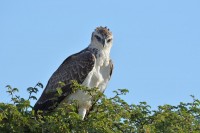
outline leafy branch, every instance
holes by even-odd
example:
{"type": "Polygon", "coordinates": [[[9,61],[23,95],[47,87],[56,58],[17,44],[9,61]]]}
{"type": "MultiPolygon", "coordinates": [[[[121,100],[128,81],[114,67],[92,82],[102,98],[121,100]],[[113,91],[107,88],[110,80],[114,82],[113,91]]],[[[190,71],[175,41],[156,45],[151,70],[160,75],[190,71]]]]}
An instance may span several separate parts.
{"type": "MultiPolygon", "coordinates": [[[[98,91],[98,88],[93,88],[91,89],[78,84],[76,81],[72,81],[72,85],[71,86],[74,93],[79,90],[86,92],[89,96],[94,97],[94,103],[89,113],[84,120],[81,120],[79,115],[77,113],[77,105],[76,101],[71,104],[67,104],[61,108],[59,108],[51,113],[44,114],[40,110],[36,115],[31,109],[30,100],[37,100],[36,94],[39,90],[39,88],[43,88],[43,85],[41,83],[37,83],[34,87],[29,87],[27,90],[28,94],[28,98],[22,98],[16,94],[19,90],[10,86],[6,86],[8,92],[11,96],[11,100],[13,104],[0,103],[0,131],[3,133],[18,133],[27,132],[34,133],[47,132],[58,133],[62,132],[87,133],[91,133],[95,132],[100,133],[144,133],[167,132],[165,133],[184,132],[199,133],[200,127],[200,101],[193,96],[192,96],[192,102],[184,103],[180,101],[180,104],[175,106],[169,105],[161,105],[155,110],[151,110],[151,106],[145,102],[141,102],[138,104],[129,104],[120,97],[128,93],[128,89],[119,89],[113,92],[115,96],[108,98],[103,94],[98,91]]],[[[65,84],[61,83],[57,90],[58,94],[62,96],[62,89],[60,90],[65,84]]]]}

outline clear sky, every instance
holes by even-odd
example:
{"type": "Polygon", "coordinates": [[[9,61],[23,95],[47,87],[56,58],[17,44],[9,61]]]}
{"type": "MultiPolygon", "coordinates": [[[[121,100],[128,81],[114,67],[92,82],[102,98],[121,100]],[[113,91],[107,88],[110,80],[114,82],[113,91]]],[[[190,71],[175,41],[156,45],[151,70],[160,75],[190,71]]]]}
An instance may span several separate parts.
{"type": "MultiPolygon", "coordinates": [[[[114,42],[111,54],[114,64],[114,71],[110,82],[105,93],[109,97],[113,95],[112,91],[121,88],[125,88],[129,89],[130,93],[123,97],[128,103],[133,103],[137,104],[141,101],[145,101],[154,108],[159,105],[168,104],[176,105],[180,102],[188,102],[192,101],[190,94],[194,95],[200,99],[200,0],[162,0],[123,0],[125,1],[109,0],[94,1],[92,0],[75,0],[71,1],[61,0],[36,0],[32,1],[22,0],[2,0],[0,3],[0,102],[8,102],[9,100],[5,86],[9,84],[20,89],[20,95],[24,97],[27,95],[26,88],[34,85],[39,81],[45,85],[52,74],[58,67],[66,57],[83,49],[88,46],[93,30],[98,26],[108,26],[112,31],[114,35],[114,42]]],[[[38,98],[42,91],[37,94],[38,98]]]]}

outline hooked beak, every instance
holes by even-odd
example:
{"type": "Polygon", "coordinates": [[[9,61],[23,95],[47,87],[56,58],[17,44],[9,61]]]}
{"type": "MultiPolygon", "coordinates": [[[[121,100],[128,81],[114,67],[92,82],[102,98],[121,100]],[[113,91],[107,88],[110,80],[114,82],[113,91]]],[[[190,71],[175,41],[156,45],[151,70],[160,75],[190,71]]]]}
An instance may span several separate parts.
{"type": "Polygon", "coordinates": [[[104,38],[102,41],[103,48],[105,46],[106,42],[106,40],[104,38]]]}
{"type": "Polygon", "coordinates": [[[107,42],[106,39],[105,35],[102,39],[102,44],[104,48],[107,42]]]}

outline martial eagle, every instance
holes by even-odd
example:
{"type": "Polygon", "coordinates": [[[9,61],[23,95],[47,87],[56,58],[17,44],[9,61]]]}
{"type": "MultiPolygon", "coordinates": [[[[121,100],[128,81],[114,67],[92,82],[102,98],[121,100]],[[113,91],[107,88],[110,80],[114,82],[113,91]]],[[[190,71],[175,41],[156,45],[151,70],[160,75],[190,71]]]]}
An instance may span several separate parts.
{"type": "Polygon", "coordinates": [[[84,91],[78,90],[74,93],[72,93],[71,82],[72,80],[76,80],[80,84],[85,86],[91,88],[97,87],[99,91],[103,93],[111,77],[113,68],[113,64],[110,58],[110,51],[112,46],[113,38],[112,32],[106,27],[100,27],[102,26],[96,28],[92,34],[91,41],[88,47],[78,53],[72,55],[65,59],[63,63],[59,67],[53,74],[50,78],[46,86],[46,87],[41,96],[34,106],[35,111],[41,110],[46,111],[51,111],[57,108],[62,102],[69,104],[73,101],[76,100],[78,104],[78,112],[81,116],[83,120],[85,116],[90,109],[92,105],[92,97],[84,91]],[[63,92],[60,96],[56,95],[57,91],[56,89],[59,85],[60,81],[65,83],[65,87],[62,87],[62,92],[63,92]]]}

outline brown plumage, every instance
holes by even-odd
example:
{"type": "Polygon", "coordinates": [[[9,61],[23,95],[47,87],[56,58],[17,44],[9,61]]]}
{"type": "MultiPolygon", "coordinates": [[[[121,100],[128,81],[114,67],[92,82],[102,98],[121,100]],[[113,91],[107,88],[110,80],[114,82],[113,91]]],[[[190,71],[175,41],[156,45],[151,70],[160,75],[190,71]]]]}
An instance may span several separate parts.
{"type": "Polygon", "coordinates": [[[84,50],[86,51],[82,51],[79,53],[72,55],[65,60],[60,66],[53,74],[49,80],[45,89],[42,94],[40,98],[37,102],[34,107],[34,110],[52,110],[57,107],[58,103],[60,103],[65,97],[71,93],[72,93],[72,89],[70,88],[71,84],[71,80],[75,80],[80,84],[83,82],[89,72],[93,69],[94,65],[95,57],[90,51],[84,50]],[[58,97],[56,88],[59,87],[59,83],[60,81],[65,83],[65,86],[61,88],[63,93],[61,93],[63,94],[59,96],[58,97]]]}
{"type": "Polygon", "coordinates": [[[102,35],[106,37],[112,35],[112,31],[111,33],[110,30],[106,27],[99,26],[101,27],[98,27],[94,30],[97,30],[95,31],[102,35]]]}

